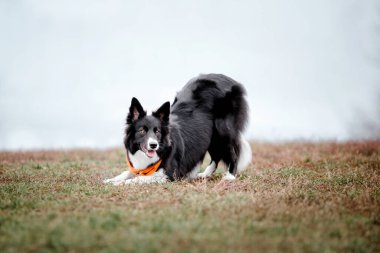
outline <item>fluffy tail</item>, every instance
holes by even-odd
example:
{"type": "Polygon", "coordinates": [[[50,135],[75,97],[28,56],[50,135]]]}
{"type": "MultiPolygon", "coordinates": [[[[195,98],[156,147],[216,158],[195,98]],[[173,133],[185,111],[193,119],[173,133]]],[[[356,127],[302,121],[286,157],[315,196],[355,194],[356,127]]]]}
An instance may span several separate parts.
{"type": "Polygon", "coordinates": [[[237,172],[239,173],[246,169],[251,163],[252,159],[252,154],[251,147],[247,140],[242,136],[244,135],[240,135],[240,152],[237,165],[237,172]]]}

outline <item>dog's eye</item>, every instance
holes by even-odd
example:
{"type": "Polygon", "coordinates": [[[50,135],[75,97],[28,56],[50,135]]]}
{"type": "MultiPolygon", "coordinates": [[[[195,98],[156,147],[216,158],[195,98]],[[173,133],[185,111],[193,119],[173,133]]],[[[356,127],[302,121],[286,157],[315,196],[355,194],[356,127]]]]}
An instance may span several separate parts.
{"type": "Polygon", "coordinates": [[[141,130],[140,128],[138,132],[141,134],[145,134],[145,129],[141,128],[141,130]]]}
{"type": "Polygon", "coordinates": [[[160,129],[156,128],[155,131],[156,135],[157,134],[161,133],[160,129]]]}

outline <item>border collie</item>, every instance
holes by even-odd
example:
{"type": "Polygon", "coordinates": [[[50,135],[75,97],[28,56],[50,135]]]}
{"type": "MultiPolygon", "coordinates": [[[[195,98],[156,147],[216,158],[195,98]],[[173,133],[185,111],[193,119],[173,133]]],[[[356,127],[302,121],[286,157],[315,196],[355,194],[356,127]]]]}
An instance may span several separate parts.
{"type": "Polygon", "coordinates": [[[246,92],[242,85],[229,77],[219,74],[208,74],[199,76],[189,81],[177,95],[171,107],[169,102],[164,103],[158,110],[148,115],[136,98],[132,99],[127,118],[124,143],[126,150],[126,159],[129,169],[118,176],[103,181],[105,183],[120,184],[164,182],[178,180],[210,177],[216,169],[219,162],[223,161],[227,167],[227,172],[223,175],[223,180],[234,180],[237,173],[246,168],[251,161],[252,155],[250,146],[247,141],[243,138],[242,133],[248,121],[248,105],[245,98],[246,92]],[[211,164],[202,173],[198,173],[199,167],[208,151],[211,158],[211,164]]]}

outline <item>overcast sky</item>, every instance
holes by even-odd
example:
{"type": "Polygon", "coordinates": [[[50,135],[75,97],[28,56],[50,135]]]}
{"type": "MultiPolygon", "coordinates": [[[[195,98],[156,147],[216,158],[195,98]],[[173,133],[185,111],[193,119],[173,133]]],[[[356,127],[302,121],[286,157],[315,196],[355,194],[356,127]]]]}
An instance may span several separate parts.
{"type": "Polygon", "coordinates": [[[46,0],[36,1],[0,0],[0,149],[60,148],[81,147],[107,148],[121,146],[126,115],[132,96],[137,97],[148,111],[158,108],[166,100],[172,101],[176,93],[190,79],[200,73],[223,73],[247,86],[251,120],[246,134],[250,139],[271,140],[345,140],[373,135],[364,131],[367,121],[379,123],[380,75],[380,4],[375,0],[358,0],[220,1],[97,1],[93,0],[59,1],[46,0]]]}

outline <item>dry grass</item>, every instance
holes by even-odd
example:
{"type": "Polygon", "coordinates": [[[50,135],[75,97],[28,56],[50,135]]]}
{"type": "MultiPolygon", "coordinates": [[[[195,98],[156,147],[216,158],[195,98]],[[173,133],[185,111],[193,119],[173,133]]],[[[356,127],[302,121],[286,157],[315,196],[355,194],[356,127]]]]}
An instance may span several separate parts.
{"type": "Polygon", "coordinates": [[[221,182],[219,173],[211,179],[192,182],[179,182],[160,185],[146,185],[114,187],[100,184],[101,180],[121,172],[125,166],[122,150],[93,151],[87,150],[29,152],[21,153],[0,153],[0,249],[4,252],[211,252],[380,252],[380,141],[340,143],[293,143],[281,144],[253,143],[254,159],[253,165],[234,182],[221,182]]]}

